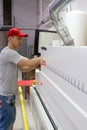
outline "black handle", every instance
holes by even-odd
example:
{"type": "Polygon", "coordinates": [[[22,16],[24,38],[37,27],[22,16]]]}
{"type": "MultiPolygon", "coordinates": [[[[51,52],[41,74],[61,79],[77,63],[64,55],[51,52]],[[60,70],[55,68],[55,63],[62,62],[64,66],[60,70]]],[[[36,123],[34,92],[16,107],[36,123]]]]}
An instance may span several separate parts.
{"type": "Polygon", "coordinates": [[[40,48],[43,50],[47,50],[47,48],[43,46],[40,48]]]}

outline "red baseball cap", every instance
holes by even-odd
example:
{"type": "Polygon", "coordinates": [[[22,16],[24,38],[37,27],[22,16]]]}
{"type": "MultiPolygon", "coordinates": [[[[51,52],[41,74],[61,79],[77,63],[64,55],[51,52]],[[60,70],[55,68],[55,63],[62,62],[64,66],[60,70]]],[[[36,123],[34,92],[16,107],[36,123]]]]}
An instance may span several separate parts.
{"type": "Polygon", "coordinates": [[[9,29],[9,30],[7,34],[8,37],[11,36],[23,37],[27,37],[28,35],[29,34],[25,34],[19,29],[21,28],[17,28],[16,27],[9,29]]]}

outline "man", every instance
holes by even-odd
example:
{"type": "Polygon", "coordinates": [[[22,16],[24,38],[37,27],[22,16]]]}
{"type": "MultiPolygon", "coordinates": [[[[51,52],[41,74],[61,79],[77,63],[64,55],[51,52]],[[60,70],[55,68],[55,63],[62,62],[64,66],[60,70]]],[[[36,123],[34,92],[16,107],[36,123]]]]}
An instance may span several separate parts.
{"type": "Polygon", "coordinates": [[[0,57],[0,130],[12,130],[13,128],[13,124],[15,120],[16,111],[15,108],[15,97],[16,88],[17,81],[18,69],[19,67],[22,71],[26,72],[30,71],[34,69],[38,66],[39,66],[41,61],[41,57],[30,59],[27,58],[20,55],[17,51],[17,49],[21,46],[23,37],[27,37],[27,34],[25,34],[18,28],[11,28],[8,32],[7,34],[8,38],[8,46],[4,48],[1,52],[0,57]]]}

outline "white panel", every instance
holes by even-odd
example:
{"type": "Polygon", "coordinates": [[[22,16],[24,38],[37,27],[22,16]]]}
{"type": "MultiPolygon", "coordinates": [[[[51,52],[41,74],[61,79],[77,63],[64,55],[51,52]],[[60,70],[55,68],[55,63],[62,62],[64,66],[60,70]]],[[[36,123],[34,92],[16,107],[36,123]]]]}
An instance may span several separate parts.
{"type": "Polygon", "coordinates": [[[46,113],[42,105],[38,96],[37,95],[36,90],[35,92],[34,88],[31,87],[30,89],[30,93],[31,93],[30,97],[31,101],[30,99],[31,103],[31,105],[32,109],[31,107],[33,115],[35,122],[36,126],[36,130],[54,130],[51,123],[50,122],[50,121],[47,115],[46,114],[46,113]]]}
{"type": "Polygon", "coordinates": [[[85,57],[87,56],[87,47],[85,46],[83,47],[49,47],[48,46],[47,51],[42,50],[44,51],[42,51],[42,56],[46,59],[47,63],[47,66],[46,67],[50,69],[56,73],[61,74],[61,76],[67,78],[67,80],[73,80],[72,81],[74,85],[74,83],[75,79],[76,81],[76,85],[78,81],[79,83],[80,81],[79,87],[83,88],[82,87],[83,82],[85,86],[86,82],[87,84],[87,70],[86,72],[87,68],[87,62],[85,57]],[[68,78],[69,76],[69,79],[68,78]]]}
{"type": "Polygon", "coordinates": [[[44,57],[45,58],[47,63],[46,67],[42,67],[40,72],[36,74],[36,78],[42,82],[42,84],[36,87],[38,88],[39,93],[44,101],[54,120],[57,126],[58,127],[59,127],[63,130],[87,130],[87,101],[86,103],[87,95],[87,61],[85,57],[87,56],[87,47],[47,47],[47,50],[43,50],[42,53],[42,57],[44,57]]]}

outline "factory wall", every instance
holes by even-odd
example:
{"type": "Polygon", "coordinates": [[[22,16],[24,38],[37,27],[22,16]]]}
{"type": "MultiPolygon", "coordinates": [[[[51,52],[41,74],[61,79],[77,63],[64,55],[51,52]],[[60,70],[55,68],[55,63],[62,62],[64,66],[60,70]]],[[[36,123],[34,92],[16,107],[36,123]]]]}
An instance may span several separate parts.
{"type": "MultiPolygon", "coordinates": [[[[23,31],[29,35],[29,37],[27,39],[27,49],[31,51],[33,51],[32,48],[33,50],[34,42],[35,30],[33,29],[37,28],[37,0],[23,0],[25,1],[19,0],[12,0],[12,16],[14,16],[15,20],[15,25],[16,27],[20,27],[23,31]]],[[[0,25],[1,27],[3,20],[3,16],[2,18],[3,14],[3,0],[0,0],[0,17],[1,15],[0,20],[0,25]]],[[[3,37],[7,36],[3,33],[5,32],[0,32],[3,37]]],[[[31,55],[30,53],[33,53],[31,52],[28,54],[31,55]]],[[[1,40],[0,41],[2,41],[2,37],[1,39],[0,37],[1,40]]],[[[3,44],[2,42],[0,43],[3,44]]]]}
{"type": "Polygon", "coordinates": [[[29,46],[33,46],[34,44],[34,30],[30,30],[28,29],[33,29],[37,28],[37,0],[23,0],[25,1],[18,0],[14,0],[13,15],[14,13],[15,19],[15,26],[17,26],[24,29],[23,31],[29,34],[29,37],[27,39],[28,42],[27,42],[29,46]]]}

